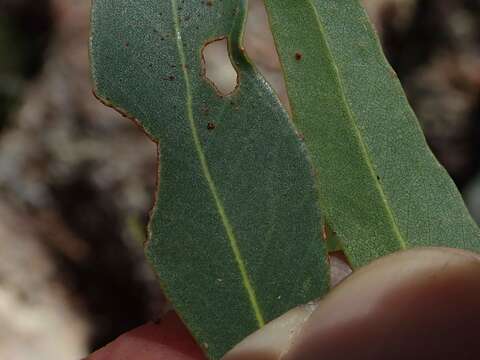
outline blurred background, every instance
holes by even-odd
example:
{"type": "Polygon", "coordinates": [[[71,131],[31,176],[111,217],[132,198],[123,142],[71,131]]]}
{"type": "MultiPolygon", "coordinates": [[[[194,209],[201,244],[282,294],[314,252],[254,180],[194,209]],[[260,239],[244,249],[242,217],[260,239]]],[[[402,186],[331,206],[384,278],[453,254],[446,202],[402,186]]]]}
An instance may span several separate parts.
{"type": "MultiPolygon", "coordinates": [[[[156,171],[155,145],[132,123],[97,102],[92,95],[88,68],[89,0],[0,0],[0,324],[0,359],[79,359],[131,328],[161,316],[167,307],[153,275],[143,258],[142,247],[149,210],[152,205],[156,171]]],[[[458,185],[476,219],[480,221],[480,0],[364,0],[383,42],[387,55],[403,83],[409,98],[420,119],[432,149],[458,185]]],[[[247,51],[286,103],[287,98],[261,0],[251,0],[247,36],[247,51]]],[[[232,80],[221,46],[213,46],[207,57],[208,65],[219,83],[232,80]]]]}

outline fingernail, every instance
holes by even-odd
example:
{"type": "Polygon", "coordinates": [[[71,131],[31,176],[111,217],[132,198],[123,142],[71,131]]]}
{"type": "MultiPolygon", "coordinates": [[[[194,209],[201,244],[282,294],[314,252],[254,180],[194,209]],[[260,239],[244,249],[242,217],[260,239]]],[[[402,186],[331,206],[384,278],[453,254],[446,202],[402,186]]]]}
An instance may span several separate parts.
{"type": "Polygon", "coordinates": [[[319,304],[311,303],[293,309],[274,321],[268,324],[260,330],[248,337],[229,352],[222,360],[271,360],[280,359],[288,350],[300,330],[319,304]]]}

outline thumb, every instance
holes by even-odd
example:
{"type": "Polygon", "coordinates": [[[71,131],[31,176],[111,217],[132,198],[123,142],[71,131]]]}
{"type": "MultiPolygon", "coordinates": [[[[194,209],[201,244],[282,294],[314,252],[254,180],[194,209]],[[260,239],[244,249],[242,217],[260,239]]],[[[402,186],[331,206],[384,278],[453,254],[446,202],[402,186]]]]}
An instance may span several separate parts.
{"type": "Polygon", "coordinates": [[[478,330],[480,326],[480,257],[473,253],[443,248],[432,248],[404,251],[380,259],[357,271],[329,293],[325,298],[317,303],[296,308],[271,323],[239,344],[225,356],[223,360],[319,360],[354,360],[457,359],[480,359],[480,349],[478,341],[478,330]]]}

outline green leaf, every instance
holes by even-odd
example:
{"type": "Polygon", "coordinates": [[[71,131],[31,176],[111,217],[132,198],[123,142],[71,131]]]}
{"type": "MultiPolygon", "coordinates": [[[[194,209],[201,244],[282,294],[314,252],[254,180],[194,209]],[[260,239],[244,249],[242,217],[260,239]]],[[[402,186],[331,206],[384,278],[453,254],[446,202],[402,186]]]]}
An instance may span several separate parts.
{"type": "Polygon", "coordinates": [[[315,180],[304,148],[273,91],[245,57],[241,46],[246,7],[245,1],[97,0],[93,2],[91,51],[92,71],[96,94],[102,101],[138,122],[158,144],[161,161],[157,199],[152,215],[146,252],[159,277],[165,293],[211,359],[217,359],[244,337],[294,306],[321,296],[328,288],[328,269],[325,244],[321,237],[321,219],[315,180]],[[229,96],[221,97],[205,78],[201,60],[202,49],[208,42],[226,36],[229,42],[231,58],[240,78],[237,89],[229,96]]]}
{"type": "Polygon", "coordinates": [[[345,250],[353,266],[357,267],[386,254],[409,247],[426,246],[444,246],[475,250],[480,250],[480,232],[468,213],[457,189],[445,170],[436,160],[429,149],[417,120],[405,96],[397,76],[386,60],[366,14],[358,0],[265,0],[271,25],[284,71],[295,124],[303,134],[318,174],[322,210],[344,243],[345,250]]]}
{"type": "Polygon", "coordinates": [[[324,222],[323,229],[323,235],[325,242],[326,240],[327,247],[327,251],[330,253],[339,252],[344,251],[344,247],[342,241],[336,232],[332,228],[328,223],[324,222]]]}

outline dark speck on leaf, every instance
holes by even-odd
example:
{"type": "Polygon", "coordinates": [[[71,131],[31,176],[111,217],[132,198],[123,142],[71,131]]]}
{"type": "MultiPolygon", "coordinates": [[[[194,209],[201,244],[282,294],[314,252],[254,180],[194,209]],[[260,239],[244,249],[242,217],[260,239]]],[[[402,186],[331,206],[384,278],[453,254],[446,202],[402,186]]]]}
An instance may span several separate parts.
{"type": "Polygon", "coordinates": [[[207,129],[209,130],[213,130],[217,127],[216,126],[214,123],[210,122],[209,122],[207,126],[207,129]]]}
{"type": "Polygon", "coordinates": [[[296,52],[295,54],[295,58],[298,62],[299,61],[303,58],[303,54],[299,52],[296,52]]]}

